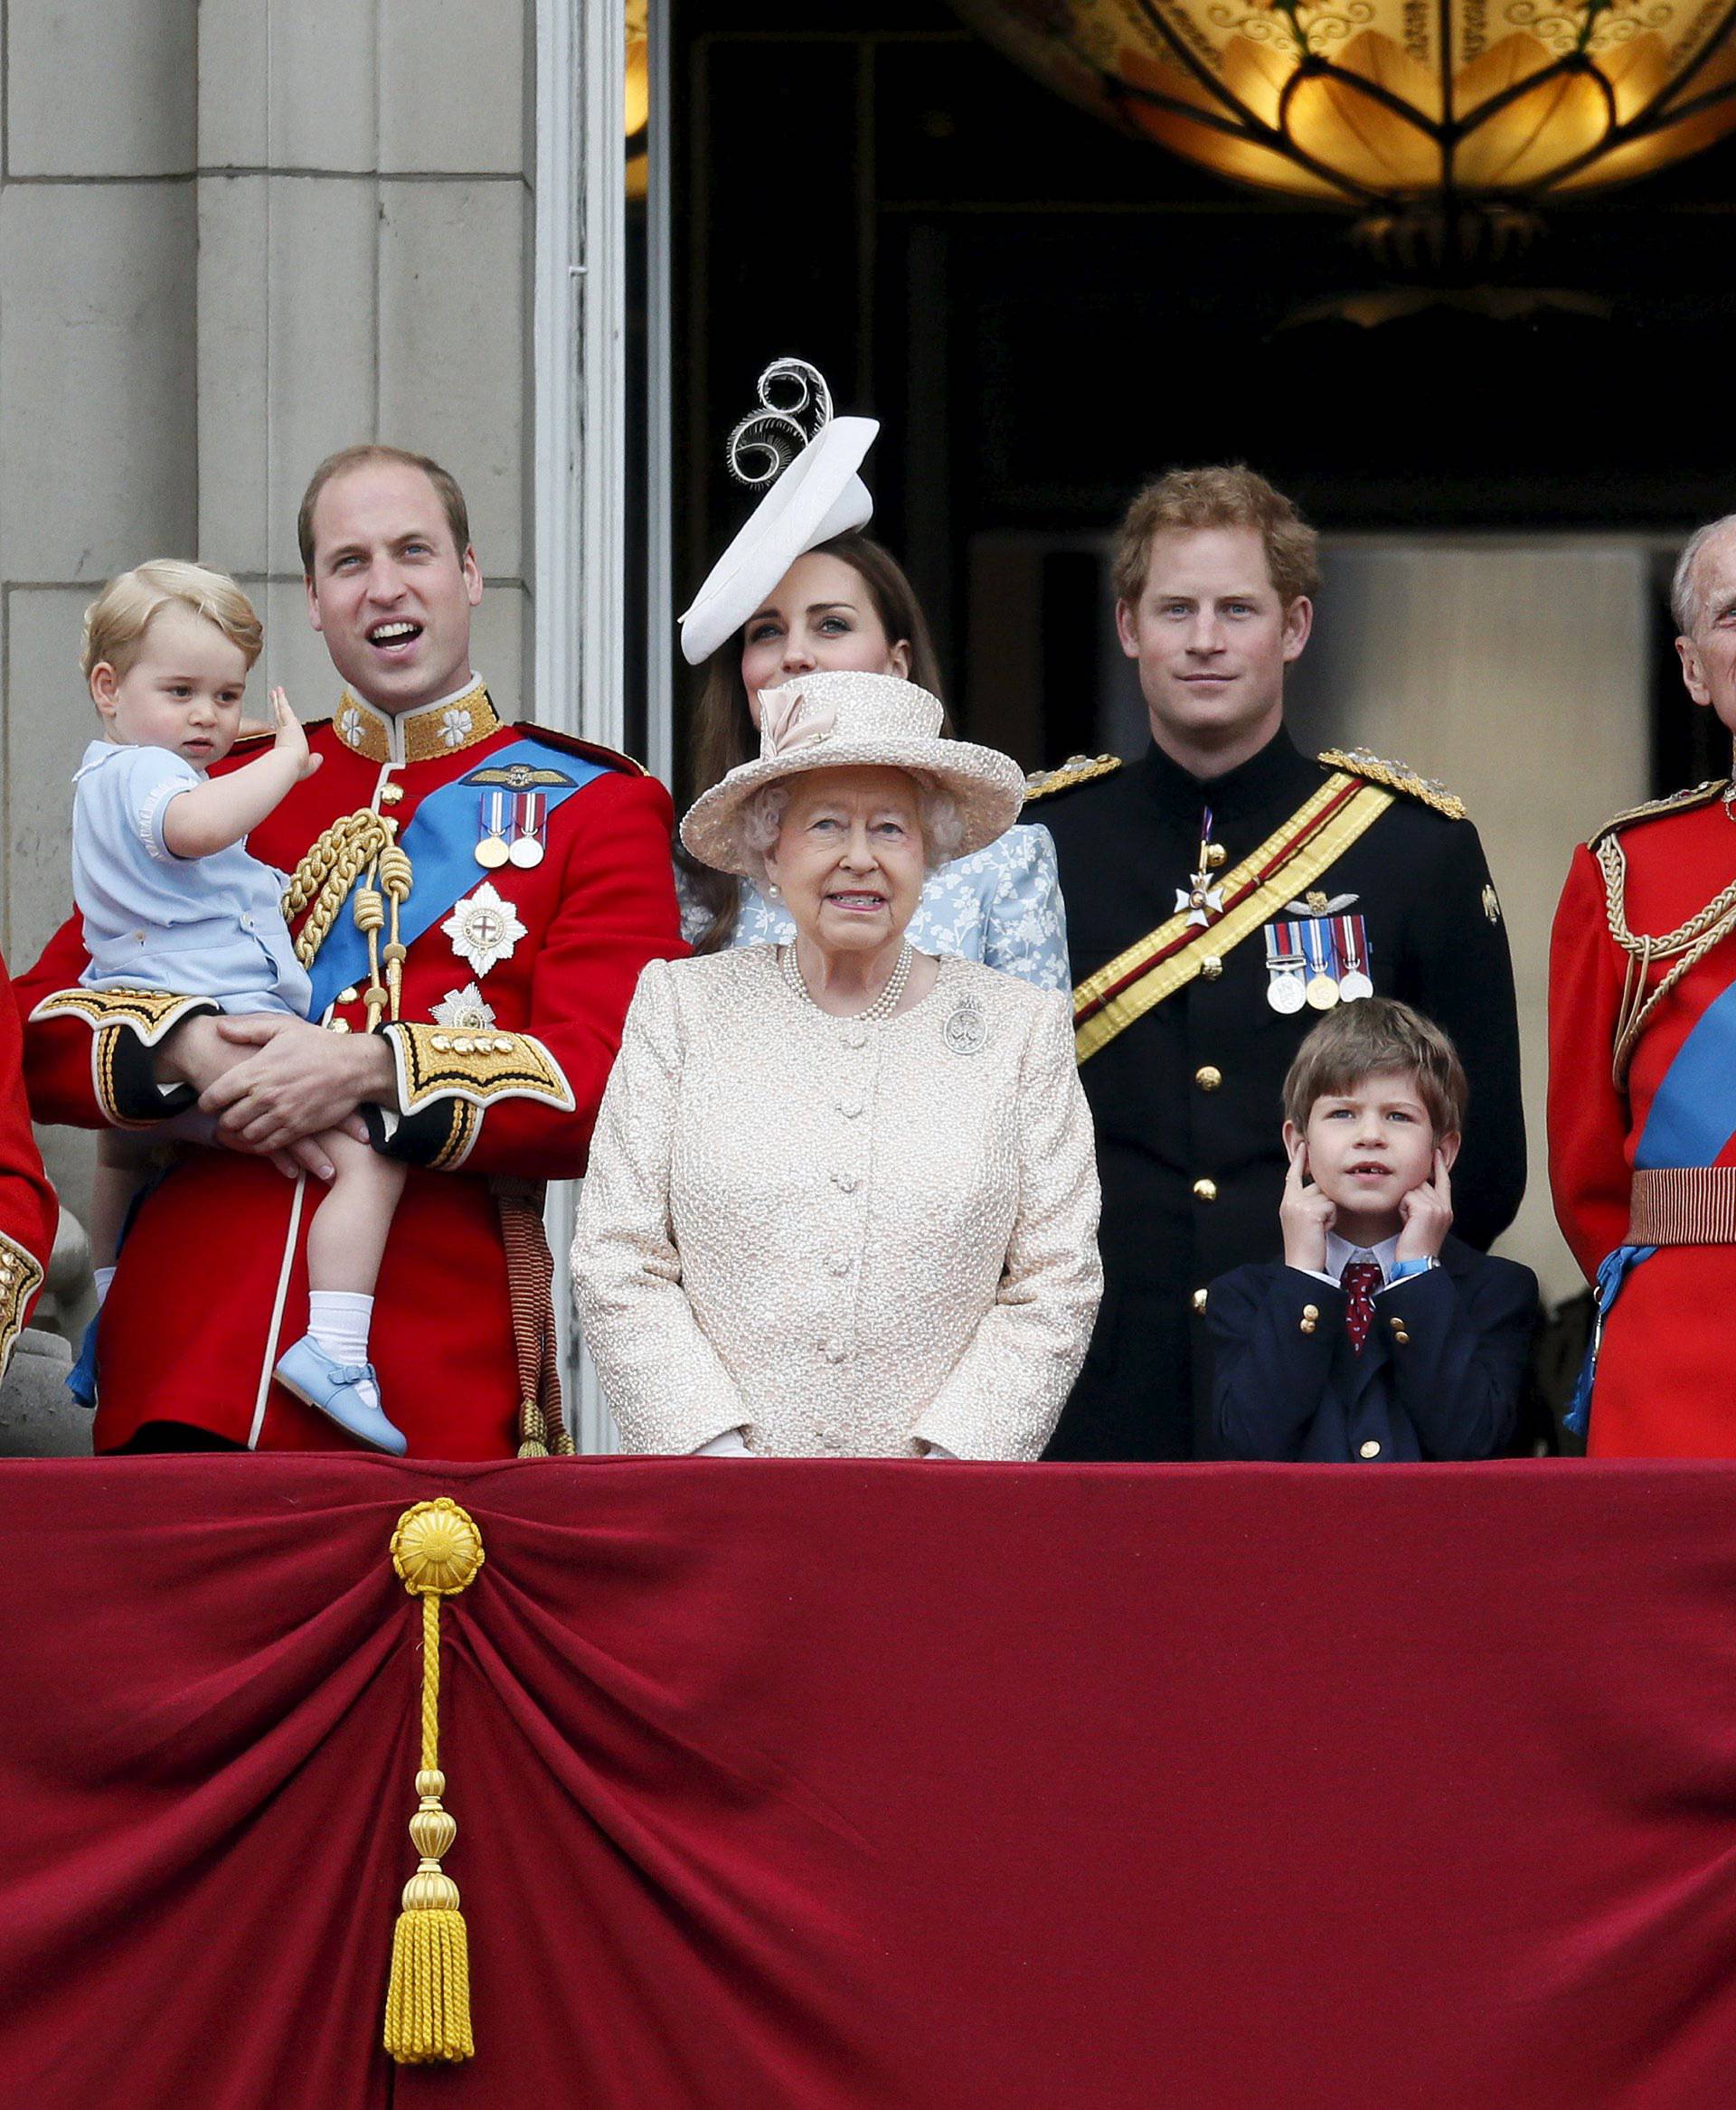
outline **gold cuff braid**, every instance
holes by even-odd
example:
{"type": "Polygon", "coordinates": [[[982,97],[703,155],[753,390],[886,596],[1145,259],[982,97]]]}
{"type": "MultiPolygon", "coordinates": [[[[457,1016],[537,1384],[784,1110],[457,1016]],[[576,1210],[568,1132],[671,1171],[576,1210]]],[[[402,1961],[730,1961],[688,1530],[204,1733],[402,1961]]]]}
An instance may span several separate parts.
{"type": "Polygon", "coordinates": [[[116,1127],[145,1129],[155,1126],[155,1120],[137,1118],[121,1109],[117,1071],[125,1039],[129,1036],[146,1050],[157,1046],[178,1022],[195,1013],[213,1013],[219,1008],[212,998],[134,987],[93,989],[77,986],[52,993],[37,1003],[30,1015],[33,1022],[61,1017],[76,1018],[92,1029],[92,1078],[95,1095],[105,1118],[116,1127]]]}
{"type": "MultiPolygon", "coordinates": [[[[504,1098],[529,1098],[566,1112],[574,1110],[575,1101],[563,1072],[540,1040],[527,1034],[487,1031],[464,1032],[401,1021],[383,1029],[394,1050],[401,1109],[407,1116],[442,1098],[456,1098],[480,1108],[504,1098]]],[[[458,1142],[458,1136],[442,1154],[447,1163],[458,1142]]]]}
{"type": "Polygon", "coordinates": [[[38,1003],[30,1015],[33,1022],[65,1015],[80,1018],[96,1031],[116,1026],[132,1031],[146,1047],[156,1046],[180,1020],[193,1010],[213,1010],[217,1007],[210,997],[162,992],[141,987],[90,988],[76,986],[53,993],[38,1003]]]}
{"type": "Polygon", "coordinates": [[[4,1377],[14,1342],[23,1328],[24,1312],[43,1280],[43,1269],[32,1253],[0,1231],[0,1377],[4,1377]]]}

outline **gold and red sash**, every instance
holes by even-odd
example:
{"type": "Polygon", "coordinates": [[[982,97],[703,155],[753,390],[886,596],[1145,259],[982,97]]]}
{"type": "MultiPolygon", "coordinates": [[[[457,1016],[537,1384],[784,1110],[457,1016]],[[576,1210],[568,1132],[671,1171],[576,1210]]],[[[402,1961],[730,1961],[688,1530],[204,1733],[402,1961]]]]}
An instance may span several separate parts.
{"type": "Polygon", "coordinates": [[[1208,959],[1220,959],[1313,883],[1394,801],[1394,793],[1346,773],[1336,772],[1221,883],[1224,909],[1204,928],[1183,910],[1128,947],[1077,986],[1073,994],[1077,1053],[1080,1064],[1175,991],[1198,975],[1208,959]]]}

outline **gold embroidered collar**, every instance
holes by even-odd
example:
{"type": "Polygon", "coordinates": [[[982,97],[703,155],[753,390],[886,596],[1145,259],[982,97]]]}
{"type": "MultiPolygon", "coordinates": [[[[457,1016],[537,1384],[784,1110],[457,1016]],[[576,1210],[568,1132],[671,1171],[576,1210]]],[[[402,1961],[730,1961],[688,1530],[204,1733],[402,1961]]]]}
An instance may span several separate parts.
{"type": "Polygon", "coordinates": [[[392,717],[345,690],[333,722],[337,738],[346,747],[367,760],[382,764],[415,763],[445,757],[479,743],[498,729],[501,722],[484,683],[479,681],[458,694],[392,717]]]}

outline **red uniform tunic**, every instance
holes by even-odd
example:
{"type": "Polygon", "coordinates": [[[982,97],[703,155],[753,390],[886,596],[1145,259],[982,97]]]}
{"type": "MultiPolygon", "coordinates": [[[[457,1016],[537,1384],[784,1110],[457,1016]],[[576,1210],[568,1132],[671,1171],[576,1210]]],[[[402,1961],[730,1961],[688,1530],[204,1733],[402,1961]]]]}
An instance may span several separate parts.
{"type": "MultiPolygon", "coordinates": [[[[1604,872],[1592,848],[1576,851],[1553,926],[1550,983],[1549,1142],[1552,1194],[1561,1227],[1589,1280],[1627,1239],[1632,1173],[1657,1089],[1693,1028],[1736,980],[1736,935],[1727,936],[1694,966],[1647,1021],[1621,1086],[1612,1078],[1612,1057],[1630,957],[1610,933],[1604,872]]],[[[1628,1274],[1605,1320],[1591,1404],[1588,1449],[1598,1456],[1736,1456],[1736,1364],[1729,1342],[1730,1314],[1736,1309],[1736,1244],[1664,1246],[1628,1274]]],[[[1616,823],[1627,865],[1623,913],[1632,933],[1661,937],[1690,920],[1736,878],[1736,825],[1713,786],[1616,823]]],[[[1702,1162],[1736,1167],[1736,1136],[1702,1162]]],[[[1670,963],[1650,966],[1646,986],[1656,989],[1670,963]]]]}
{"type": "MultiPolygon", "coordinates": [[[[389,1415],[407,1435],[410,1456],[473,1459],[513,1455],[520,1389],[495,1182],[569,1178],[583,1173],[594,1118],[638,974],[647,960],[682,952],[669,853],[672,812],[666,792],[626,758],[499,720],[482,688],[392,721],[346,696],[335,721],[308,729],[322,764],[249,837],[253,854],[290,872],[328,825],[361,810],[391,817],[407,831],[421,802],[518,740],[536,739],[551,768],[608,765],[546,815],[540,863],[461,870],[462,903],[487,886],[509,913],[479,919],[444,904],[402,960],[401,1023],[390,1027],[406,1115],[385,1147],[412,1165],[379,1276],[370,1350],[389,1415]]],[[[217,1148],[189,1151],[137,1212],[102,1317],[96,1447],[112,1450],[154,1420],[182,1421],[253,1447],[330,1449],[346,1445],[341,1431],[273,1382],[275,1361],[307,1328],[306,1232],[318,1188],[285,1180],[268,1162],[217,1148]]],[[[151,1046],[195,1003],[74,991],[86,956],[74,916],[21,984],[31,1101],[38,1120],[88,1126],[141,1124],[169,1110],[151,1078],[151,1046]]],[[[365,1030],[364,974],[337,994],[327,1021],[335,1030],[365,1030]]],[[[481,794],[452,792],[474,814],[481,794]]]]}
{"type": "Polygon", "coordinates": [[[31,1127],[24,1079],[20,1021],[4,961],[0,959],[0,1377],[4,1375],[13,1348],[42,1282],[58,1219],[58,1204],[44,1173],[31,1127]]]}

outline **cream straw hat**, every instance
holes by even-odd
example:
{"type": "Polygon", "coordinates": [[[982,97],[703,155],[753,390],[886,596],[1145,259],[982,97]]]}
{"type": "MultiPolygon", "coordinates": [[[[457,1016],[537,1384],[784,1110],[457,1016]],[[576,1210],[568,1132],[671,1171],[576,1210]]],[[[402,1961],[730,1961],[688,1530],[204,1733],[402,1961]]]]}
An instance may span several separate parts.
{"type": "Polygon", "coordinates": [[[742,420],[731,435],[726,448],[732,475],[748,485],[770,488],[715,565],[680,622],[681,649],[689,664],[698,665],[746,624],[797,559],[836,536],[865,525],[873,514],[873,498],[857,473],[879,429],[876,420],[832,417],[830,394],[818,371],[798,360],[786,358],[768,368],[759,381],[760,409],[742,420]],[[811,414],[811,433],[799,420],[811,414]]]}
{"type": "Polygon", "coordinates": [[[760,693],[761,749],[759,758],[739,766],[696,801],[681,824],[681,839],[694,857],[717,869],[758,880],[763,873],[761,855],[748,846],[745,826],[748,805],[761,787],[816,770],[863,766],[901,769],[934,785],[955,801],[965,832],[958,855],[968,854],[999,837],[1017,818],[1024,796],[1024,776],[1012,758],[985,746],[940,737],[943,707],[927,690],[895,676],[850,671],[816,672],[760,693]]]}

